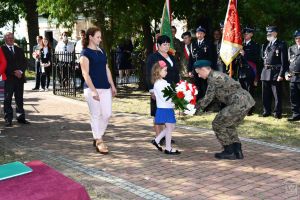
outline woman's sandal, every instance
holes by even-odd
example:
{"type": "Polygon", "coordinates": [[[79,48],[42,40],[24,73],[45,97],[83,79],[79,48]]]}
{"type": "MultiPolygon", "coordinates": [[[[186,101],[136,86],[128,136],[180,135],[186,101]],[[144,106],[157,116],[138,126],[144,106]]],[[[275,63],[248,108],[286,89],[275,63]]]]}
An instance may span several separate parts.
{"type": "Polygon", "coordinates": [[[178,155],[182,153],[180,151],[171,149],[170,151],[166,150],[164,150],[164,153],[170,155],[178,155]]]}
{"type": "Polygon", "coordinates": [[[96,148],[97,152],[101,153],[102,154],[108,154],[109,153],[108,148],[105,144],[104,141],[100,140],[97,140],[96,143],[96,148]]]}

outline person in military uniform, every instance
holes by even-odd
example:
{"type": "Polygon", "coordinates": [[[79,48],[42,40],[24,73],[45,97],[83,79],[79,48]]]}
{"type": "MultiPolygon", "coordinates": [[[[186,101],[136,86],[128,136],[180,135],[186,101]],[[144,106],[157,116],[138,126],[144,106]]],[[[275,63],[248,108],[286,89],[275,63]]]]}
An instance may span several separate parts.
{"type": "Polygon", "coordinates": [[[289,73],[287,78],[290,82],[290,99],[291,103],[292,115],[288,120],[289,121],[300,121],[300,29],[295,31],[294,35],[296,44],[292,46],[288,49],[288,55],[290,64],[289,69],[289,73]]]}
{"type": "Polygon", "coordinates": [[[177,38],[175,36],[177,32],[177,30],[175,26],[173,26],[171,27],[172,31],[171,29],[172,33],[172,38],[174,46],[175,52],[176,50],[175,55],[175,57],[178,64],[180,64],[180,58],[182,54],[183,47],[183,43],[177,38]]]}
{"type": "Polygon", "coordinates": [[[214,32],[213,36],[214,40],[214,45],[215,47],[214,54],[215,70],[225,73],[226,73],[226,66],[222,60],[220,56],[220,51],[222,39],[222,35],[224,26],[224,21],[221,21],[219,24],[220,28],[219,26],[220,29],[216,29],[214,32]]]}
{"type": "Polygon", "coordinates": [[[248,112],[255,104],[254,100],[248,91],[244,90],[238,82],[231,78],[226,74],[221,72],[215,71],[211,69],[211,62],[207,60],[199,60],[194,63],[195,71],[197,72],[198,76],[204,79],[207,79],[208,87],[205,96],[197,102],[197,107],[202,110],[211,103],[213,99],[217,99],[221,102],[225,104],[225,107],[219,111],[212,123],[212,127],[215,133],[217,138],[225,150],[220,153],[216,153],[215,157],[219,159],[243,159],[242,146],[240,141],[236,130],[237,126],[241,123],[248,112]]]}
{"type": "Polygon", "coordinates": [[[278,30],[276,26],[266,26],[267,35],[267,39],[269,42],[263,45],[262,50],[264,63],[264,67],[261,74],[262,88],[263,112],[262,116],[266,117],[271,115],[272,94],[275,100],[274,113],[274,117],[278,119],[282,118],[282,83],[285,73],[288,68],[288,56],[286,43],[277,39],[278,30]]]}
{"type": "MultiPolygon", "coordinates": [[[[238,69],[238,79],[243,89],[247,90],[252,96],[253,97],[254,96],[255,88],[257,85],[258,78],[257,77],[257,68],[259,60],[259,54],[260,50],[258,44],[254,41],[252,39],[254,29],[249,27],[245,27],[243,30],[244,41],[243,44],[243,48],[240,52],[240,55],[236,58],[238,69]]],[[[254,110],[254,107],[249,111],[248,115],[252,115],[254,110]]]]}
{"type": "Polygon", "coordinates": [[[206,33],[206,29],[201,26],[199,26],[196,30],[196,36],[197,40],[192,43],[192,45],[191,50],[192,48],[191,54],[189,60],[189,65],[188,72],[190,77],[193,78],[194,83],[198,90],[197,100],[198,99],[202,98],[205,94],[206,88],[207,88],[207,84],[206,80],[203,79],[198,77],[193,67],[193,64],[198,60],[208,60],[212,62],[213,58],[213,54],[212,47],[211,43],[205,38],[206,33]]]}
{"type": "Polygon", "coordinates": [[[188,76],[188,70],[189,58],[191,54],[192,48],[191,50],[192,44],[192,37],[190,32],[188,31],[186,32],[184,32],[181,37],[183,40],[184,45],[183,46],[183,52],[181,58],[181,63],[182,69],[180,70],[180,74],[182,78],[184,78],[188,76]]]}

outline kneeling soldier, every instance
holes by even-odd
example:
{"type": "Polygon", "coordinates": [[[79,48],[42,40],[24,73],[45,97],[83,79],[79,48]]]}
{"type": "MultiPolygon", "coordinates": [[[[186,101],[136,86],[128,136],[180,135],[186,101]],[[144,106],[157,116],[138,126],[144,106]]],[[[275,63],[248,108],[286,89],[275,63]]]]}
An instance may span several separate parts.
{"type": "Polygon", "coordinates": [[[224,151],[215,154],[215,157],[219,159],[243,159],[243,155],[240,141],[237,133],[236,128],[243,120],[249,111],[255,104],[255,102],[251,95],[246,90],[242,89],[241,84],[231,78],[226,74],[211,69],[211,62],[207,60],[199,60],[194,63],[195,71],[197,72],[198,76],[204,79],[207,79],[208,87],[204,98],[198,101],[197,104],[202,110],[215,98],[226,105],[223,109],[219,111],[212,123],[212,127],[215,133],[217,138],[221,144],[224,148],[224,151]]]}

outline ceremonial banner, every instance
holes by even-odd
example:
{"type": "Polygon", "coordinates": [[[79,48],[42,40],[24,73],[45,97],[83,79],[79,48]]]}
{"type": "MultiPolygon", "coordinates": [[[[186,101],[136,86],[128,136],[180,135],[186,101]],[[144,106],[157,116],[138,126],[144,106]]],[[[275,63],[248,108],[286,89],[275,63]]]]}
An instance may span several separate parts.
{"type": "Polygon", "coordinates": [[[237,8],[237,0],[229,0],[229,2],[225,20],[224,23],[224,27],[221,46],[220,51],[220,56],[223,61],[227,67],[235,58],[236,58],[242,48],[242,39],[240,25],[238,13],[237,8]]]}
{"type": "Polygon", "coordinates": [[[170,2],[171,1],[167,0],[166,1],[164,5],[162,17],[160,34],[162,35],[166,35],[171,39],[170,46],[170,52],[173,54],[175,54],[174,44],[173,42],[171,26],[172,16],[171,18],[170,2]]]}

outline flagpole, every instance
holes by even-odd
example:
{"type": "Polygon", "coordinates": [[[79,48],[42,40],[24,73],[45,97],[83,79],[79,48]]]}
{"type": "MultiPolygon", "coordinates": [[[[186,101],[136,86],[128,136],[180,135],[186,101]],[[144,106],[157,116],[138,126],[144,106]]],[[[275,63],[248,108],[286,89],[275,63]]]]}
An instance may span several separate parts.
{"type": "Polygon", "coordinates": [[[232,63],[231,61],[229,68],[229,75],[232,79],[233,74],[232,63]]]}

